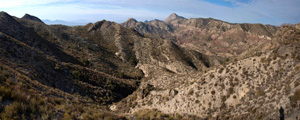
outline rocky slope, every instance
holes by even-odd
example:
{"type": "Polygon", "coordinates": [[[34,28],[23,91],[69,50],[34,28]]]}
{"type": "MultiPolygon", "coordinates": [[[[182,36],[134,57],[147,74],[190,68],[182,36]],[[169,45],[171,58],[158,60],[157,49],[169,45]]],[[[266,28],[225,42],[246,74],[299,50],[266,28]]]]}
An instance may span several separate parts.
{"type": "Polygon", "coordinates": [[[169,38],[173,36],[168,32],[172,30],[171,29],[165,22],[159,20],[155,20],[147,22],[148,23],[139,22],[136,20],[132,18],[130,18],[125,22],[121,24],[121,25],[127,28],[133,28],[140,33],[145,36],[146,36],[159,39],[160,38],[169,38]]]}
{"type": "Polygon", "coordinates": [[[196,18],[186,19],[173,13],[164,21],[155,20],[150,22],[145,23],[134,21],[129,20],[121,24],[125,27],[129,28],[133,28],[142,34],[152,37],[167,39],[174,41],[181,46],[186,48],[195,50],[210,56],[216,56],[221,57],[225,59],[231,57],[236,56],[250,48],[269,42],[274,35],[277,30],[277,27],[269,25],[257,24],[237,24],[229,23],[222,21],[210,18],[196,18]]]}
{"type": "Polygon", "coordinates": [[[184,76],[174,74],[167,72],[162,72],[150,78],[133,94],[120,103],[111,107],[112,110],[122,110],[125,104],[132,108],[126,112],[133,113],[145,109],[157,109],[165,113],[175,114],[173,113],[194,115],[204,119],[279,119],[279,107],[284,107],[286,118],[291,119],[295,119],[299,112],[299,106],[298,101],[300,100],[299,93],[300,90],[299,85],[300,76],[299,72],[300,50],[300,30],[295,27],[285,26],[280,28],[272,41],[265,46],[268,50],[262,53],[228,63],[224,65],[210,68],[202,72],[194,72],[184,76]],[[127,101],[133,102],[135,104],[126,104],[127,101]]]}
{"type": "Polygon", "coordinates": [[[57,88],[63,92],[73,94],[77,93],[83,96],[88,96],[98,102],[113,102],[125,97],[129,94],[134,91],[137,86],[137,80],[132,78],[126,79],[107,74],[101,71],[97,71],[90,68],[88,63],[75,58],[78,56],[73,56],[63,51],[60,47],[37,34],[33,29],[23,25],[6,13],[2,12],[0,15],[0,22],[1,26],[0,30],[1,38],[1,63],[16,70],[20,74],[28,77],[33,80],[36,80],[40,83],[49,87],[57,88]],[[117,88],[110,88],[109,85],[116,87],[117,88]]]}
{"type": "MultiPolygon", "coordinates": [[[[72,110],[53,108],[52,114],[45,118],[50,119],[59,119],[63,118],[54,114],[68,114],[74,110],[73,119],[88,119],[89,115],[82,118],[84,113],[92,110],[87,110],[80,114],[73,103],[78,103],[89,106],[95,105],[99,105],[103,106],[105,112],[105,106],[118,101],[135,91],[142,79],[156,71],[169,71],[178,74],[185,74],[191,71],[195,71],[215,65],[218,61],[213,58],[208,58],[204,55],[198,52],[184,49],[178,46],[171,41],[144,37],[134,30],[125,28],[116,23],[103,20],[96,23],[91,23],[84,26],[71,27],[60,25],[49,26],[38,20],[38,18],[27,14],[22,18],[13,17],[4,12],[0,12],[0,41],[1,57],[0,62],[5,71],[12,72],[11,79],[23,77],[27,79],[17,79],[17,81],[12,80],[12,82],[25,81],[25,86],[40,94],[36,95],[49,99],[70,101],[68,104],[72,110]]],[[[10,111],[6,106],[13,106],[13,102],[9,102],[9,99],[16,99],[18,98],[7,98],[2,101],[0,111],[10,111]]],[[[33,119],[26,112],[25,117],[20,117],[23,119],[33,119]]],[[[6,89],[11,89],[7,83],[10,79],[4,81],[6,89]]],[[[56,105],[50,102],[47,106],[56,105]]],[[[50,101],[44,100],[40,100],[48,103],[50,101]]]]}

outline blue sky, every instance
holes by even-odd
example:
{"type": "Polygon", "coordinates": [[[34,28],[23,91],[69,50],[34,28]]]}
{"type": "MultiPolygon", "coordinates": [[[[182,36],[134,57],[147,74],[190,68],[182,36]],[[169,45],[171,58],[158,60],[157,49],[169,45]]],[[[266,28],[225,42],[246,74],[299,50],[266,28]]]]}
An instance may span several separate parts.
{"type": "Polygon", "coordinates": [[[300,22],[300,0],[0,0],[0,11],[5,11],[14,16],[21,17],[26,13],[28,13],[36,16],[43,20],[60,20],[82,24],[99,21],[104,19],[120,23],[125,21],[131,17],[141,21],[157,19],[163,20],[172,13],[176,13],[181,16],[188,18],[206,18],[210,17],[233,23],[259,23],[277,25],[284,23],[288,23],[295,24],[300,22]]]}

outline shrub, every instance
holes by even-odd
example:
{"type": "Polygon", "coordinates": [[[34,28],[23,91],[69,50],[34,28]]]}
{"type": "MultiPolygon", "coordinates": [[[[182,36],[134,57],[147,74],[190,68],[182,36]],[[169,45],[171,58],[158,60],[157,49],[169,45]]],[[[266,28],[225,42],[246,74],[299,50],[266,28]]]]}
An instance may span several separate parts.
{"type": "Polygon", "coordinates": [[[120,71],[118,71],[116,77],[123,78],[125,77],[124,73],[123,73],[120,71]]]}
{"type": "Polygon", "coordinates": [[[233,98],[236,99],[237,98],[236,95],[233,95],[233,98]]]}
{"type": "Polygon", "coordinates": [[[194,94],[194,90],[192,89],[190,89],[188,93],[188,95],[193,95],[194,94]]]}
{"type": "Polygon", "coordinates": [[[12,89],[4,86],[1,86],[0,89],[0,97],[1,95],[3,100],[7,100],[12,98],[12,89]]]}
{"type": "Polygon", "coordinates": [[[65,112],[63,118],[63,120],[70,120],[75,119],[71,116],[73,115],[71,115],[67,112],[65,112]]]}
{"type": "Polygon", "coordinates": [[[9,75],[6,71],[2,71],[0,67],[0,84],[4,82],[5,80],[6,82],[6,80],[9,76],[9,75]]]}
{"type": "Polygon", "coordinates": [[[72,74],[76,79],[80,79],[81,77],[81,73],[78,71],[73,71],[72,74]]]}
{"type": "Polygon", "coordinates": [[[220,68],[218,72],[221,74],[223,72],[224,68],[222,68],[224,67],[220,68]]]}
{"type": "Polygon", "coordinates": [[[134,55],[130,57],[128,62],[132,65],[137,65],[138,62],[135,56],[134,55]]]}
{"type": "Polygon", "coordinates": [[[260,89],[259,88],[256,92],[256,97],[264,96],[265,94],[264,90],[260,89]]]}
{"type": "Polygon", "coordinates": [[[294,108],[297,107],[297,103],[300,99],[300,89],[298,89],[294,94],[294,95],[289,97],[291,102],[291,106],[294,108]]]}
{"type": "Polygon", "coordinates": [[[299,65],[295,67],[295,70],[298,71],[300,70],[300,65],[299,65]]]}
{"type": "Polygon", "coordinates": [[[214,74],[210,74],[210,78],[214,78],[215,77],[214,74]]]}
{"type": "Polygon", "coordinates": [[[213,91],[212,89],[211,94],[214,95],[215,93],[214,89],[213,91]]]}
{"type": "Polygon", "coordinates": [[[112,83],[110,79],[107,79],[105,84],[105,88],[106,88],[110,90],[114,90],[116,86],[112,83]]]}
{"type": "Polygon", "coordinates": [[[84,66],[91,66],[91,62],[89,60],[85,59],[83,61],[84,66]]]}
{"type": "Polygon", "coordinates": [[[234,90],[233,87],[230,87],[229,90],[228,88],[229,94],[233,94],[234,90]]]}

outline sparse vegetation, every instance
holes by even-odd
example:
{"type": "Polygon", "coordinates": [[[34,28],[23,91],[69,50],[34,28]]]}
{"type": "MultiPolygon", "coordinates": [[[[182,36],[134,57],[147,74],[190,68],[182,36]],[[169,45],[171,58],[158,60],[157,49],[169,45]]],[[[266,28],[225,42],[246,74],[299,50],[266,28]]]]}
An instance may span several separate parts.
{"type": "Polygon", "coordinates": [[[229,94],[233,94],[234,92],[233,86],[232,88],[231,86],[228,90],[229,94]]]}
{"type": "MultiPolygon", "coordinates": [[[[7,74],[1,70],[0,74],[5,74],[2,80],[7,84],[0,87],[1,106],[2,105],[5,107],[2,109],[0,109],[0,119],[6,120],[7,119],[33,119],[40,118],[44,115],[48,114],[52,112],[50,107],[46,105],[46,101],[42,98],[34,95],[31,95],[32,93],[26,89],[24,89],[24,85],[22,84],[15,84],[14,82],[10,81],[7,74]],[[5,103],[7,104],[2,104],[5,103]]],[[[48,118],[50,117],[49,115],[48,118]]]]}
{"type": "Polygon", "coordinates": [[[84,66],[91,66],[91,62],[89,60],[85,59],[83,61],[84,66]]]}
{"type": "Polygon", "coordinates": [[[147,109],[146,110],[142,110],[135,113],[134,112],[134,117],[135,115],[136,119],[143,120],[153,120],[160,119],[169,120],[178,119],[182,119],[182,116],[178,114],[173,114],[171,115],[165,114],[158,110],[152,109],[153,110],[147,109]]]}
{"type": "Polygon", "coordinates": [[[72,71],[72,75],[77,79],[81,79],[82,76],[80,72],[78,71],[72,71]]]}
{"type": "Polygon", "coordinates": [[[104,86],[110,90],[114,90],[116,86],[114,85],[110,79],[107,79],[105,84],[106,85],[104,86]]]}
{"type": "Polygon", "coordinates": [[[190,89],[188,93],[188,95],[193,95],[194,94],[194,90],[192,89],[190,89]]]}

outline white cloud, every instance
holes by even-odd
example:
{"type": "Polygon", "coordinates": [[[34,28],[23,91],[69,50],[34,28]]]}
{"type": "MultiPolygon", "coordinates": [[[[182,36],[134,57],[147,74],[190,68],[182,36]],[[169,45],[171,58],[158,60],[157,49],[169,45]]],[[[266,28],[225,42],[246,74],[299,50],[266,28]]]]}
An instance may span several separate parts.
{"type": "Polygon", "coordinates": [[[66,2],[75,1],[73,0],[0,0],[0,8],[6,8],[15,7],[22,6],[33,5],[37,5],[46,4],[58,2],[66,2]]]}

